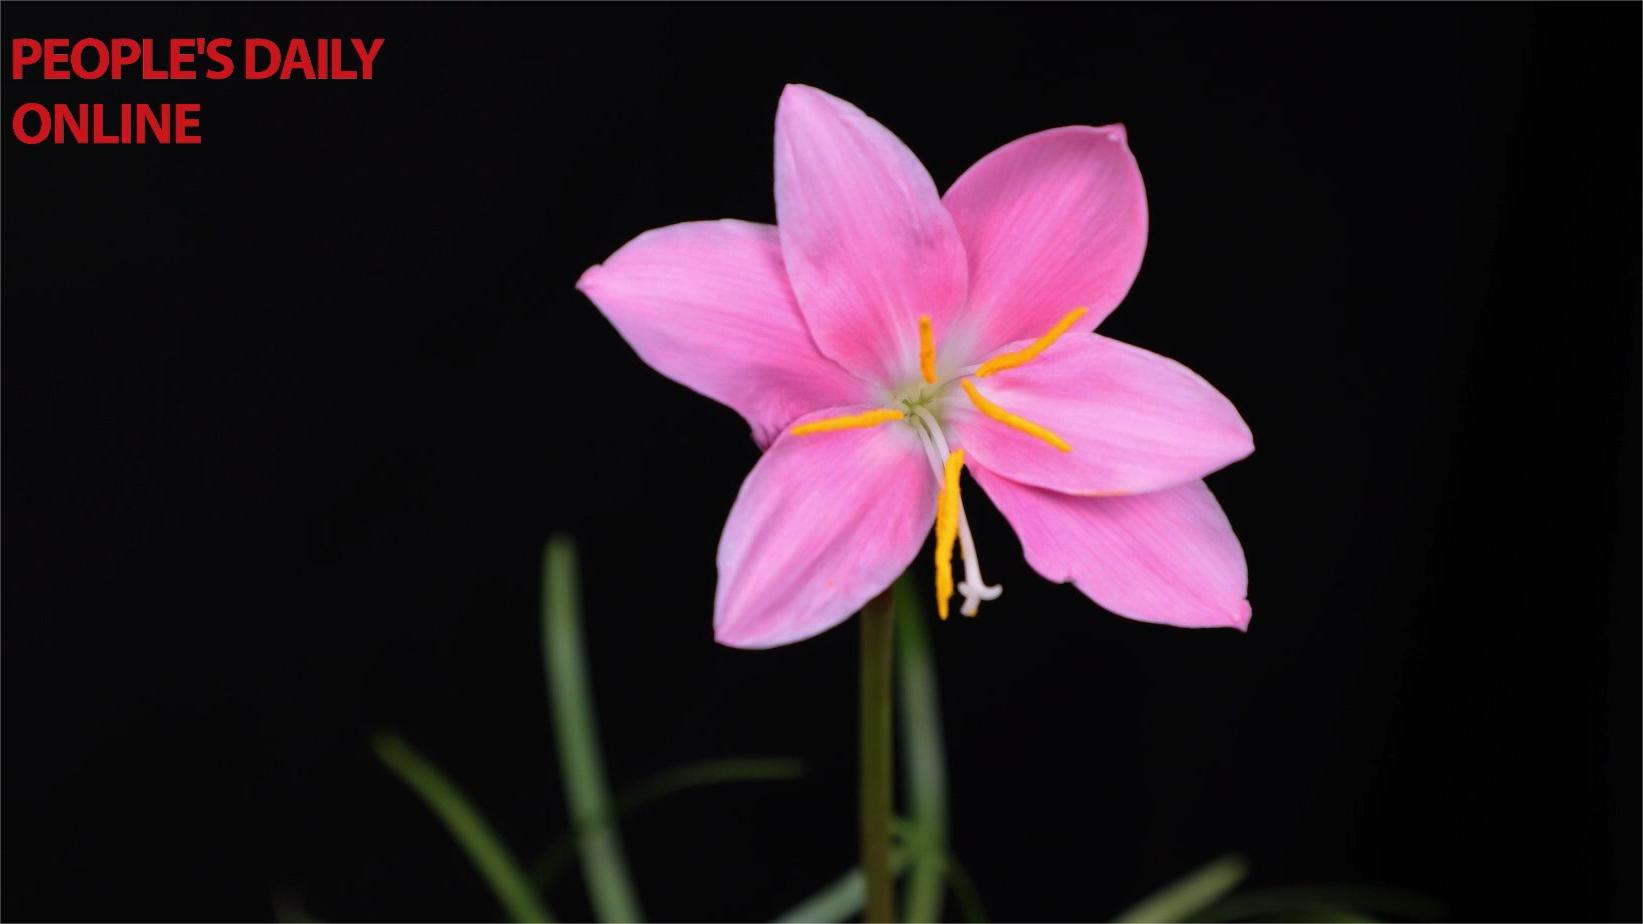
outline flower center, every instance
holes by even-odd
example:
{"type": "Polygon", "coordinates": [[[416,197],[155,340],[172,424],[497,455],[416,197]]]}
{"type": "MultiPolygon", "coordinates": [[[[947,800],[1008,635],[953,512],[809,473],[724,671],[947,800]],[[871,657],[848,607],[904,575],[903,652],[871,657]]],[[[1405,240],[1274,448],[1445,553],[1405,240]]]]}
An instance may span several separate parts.
{"type": "Polygon", "coordinates": [[[1022,349],[992,357],[979,365],[964,368],[950,380],[939,381],[933,327],[928,314],[919,317],[919,362],[921,379],[893,392],[889,407],[808,422],[792,427],[791,434],[799,436],[876,426],[903,419],[918,436],[939,488],[936,521],[936,592],[939,617],[946,619],[954,589],[964,597],[961,614],[976,616],[981,602],[999,598],[1003,587],[985,584],[961,497],[960,480],[965,454],[963,448],[952,449],[940,416],[944,393],[957,382],[977,411],[995,421],[1033,437],[1061,452],[1070,452],[1072,447],[1051,430],[1006,410],[983,396],[972,380],[1021,366],[1038,357],[1088,311],[1080,306],[1067,314],[1050,331],[1022,349]],[[956,541],[965,570],[965,579],[954,587],[951,560],[956,541]]]}
{"type": "Polygon", "coordinates": [[[958,542],[966,579],[955,588],[965,598],[960,610],[965,616],[977,616],[980,602],[998,599],[1002,592],[1001,585],[988,585],[982,577],[976,548],[962,503],[960,479],[964,458],[963,449],[951,450],[942,427],[931,412],[923,406],[911,406],[912,412],[909,422],[920,437],[928,461],[940,487],[935,527],[936,537],[935,560],[938,615],[943,619],[947,618],[950,598],[954,590],[951,564],[954,541],[958,542]]]}
{"type": "Polygon", "coordinates": [[[964,459],[963,449],[952,449],[938,412],[943,394],[951,383],[938,381],[937,353],[931,320],[927,314],[919,317],[919,362],[922,381],[902,389],[894,398],[905,410],[907,422],[918,435],[938,486],[938,503],[935,527],[936,596],[939,616],[944,619],[948,617],[949,601],[955,589],[952,573],[952,552],[957,541],[966,577],[955,588],[965,598],[960,611],[968,617],[977,615],[981,601],[997,599],[1002,592],[1002,586],[986,584],[981,574],[979,560],[962,502],[960,480],[964,459]]]}

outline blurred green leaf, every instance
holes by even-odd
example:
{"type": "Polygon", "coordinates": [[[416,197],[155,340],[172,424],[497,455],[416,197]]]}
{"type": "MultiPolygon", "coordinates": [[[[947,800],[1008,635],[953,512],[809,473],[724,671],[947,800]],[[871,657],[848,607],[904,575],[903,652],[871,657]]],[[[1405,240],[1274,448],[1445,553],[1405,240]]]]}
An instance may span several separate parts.
{"type": "Polygon", "coordinates": [[[545,548],[542,575],[542,612],[544,657],[557,743],[568,807],[590,897],[598,917],[604,922],[636,922],[642,919],[616,825],[611,823],[612,803],[602,764],[592,694],[586,670],[575,545],[569,537],[558,535],[550,538],[545,548]]]}
{"type": "Polygon", "coordinates": [[[1441,903],[1427,896],[1405,890],[1368,886],[1323,886],[1281,887],[1250,891],[1227,896],[1204,910],[1197,920],[1212,922],[1227,922],[1251,920],[1342,920],[1371,921],[1386,917],[1425,921],[1442,919],[1446,913],[1441,903]]]}
{"type": "Polygon", "coordinates": [[[947,858],[947,784],[937,675],[926,628],[927,613],[915,583],[905,575],[896,584],[895,601],[897,620],[896,672],[899,688],[902,754],[912,833],[903,835],[914,841],[902,919],[917,924],[936,921],[941,916],[947,858]]]}
{"type": "Polygon", "coordinates": [[[296,891],[288,887],[276,888],[272,897],[272,917],[276,924],[323,924],[321,919],[309,912],[296,891]]]}
{"type": "Polygon", "coordinates": [[[947,857],[946,874],[961,915],[968,924],[987,924],[989,916],[972,879],[967,870],[957,857],[949,853],[947,857]]]}
{"type": "MultiPolygon", "coordinates": [[[[663,797],[701,786],[731,783],[792,780],[802,777],[805,771],[804,762],[795,758],[779,758],[743,757],[701,761],[664,770],[619,792],[615,800],[615,818],[605,818],[605,824],[610,824],[663,797]]],[[[555,839],[534,868],[537,882],[545,889],[553,883],[574,851],[574,839],[567,833],[555,839]]]]}
{"type": "MultiPolygon", "coordinates": [[[[776,919],[779,924],[834,924],[850,920],[861,913],[866,900],[866,880],[858,866],[853,868],[776,919]]],[[[899,876],[909,865],[909,852],[902,848],[893,848],[890,856],[892,873],[899,876]]]]}
{"type": "Polygon", "coordinates": [[[482,816],[456,785],[437,767],[426,759],[401,737],[391,732],[380,732],[372,738],[372,745],[379,759],[404,782],[416,792],[441,821],[486,881],[509,917],[515,922],[551,922],[553,918],[520,869],[515,859],[482,816]]]}
{"type": "Polygon", "coordinates": [[[1235,853],[1214,860],[1173,882],[1122,912],[1115,920],[1119,922],[1149,922],[1155,924],[1166,922],[1185,922],[1229,893],[1249,874],[1249,864],[1245,858],[1235,853]]]}
{"type": "Polygon", "coordinates": [[[796,758],[770,757],[741,757],[698,761],[661,771],[623,790],[616,799],[617,815],[625,815],[666,796],[697,787],[731,783],[792,780],[802,777],[806,771],[803,761],[796,758]]]}

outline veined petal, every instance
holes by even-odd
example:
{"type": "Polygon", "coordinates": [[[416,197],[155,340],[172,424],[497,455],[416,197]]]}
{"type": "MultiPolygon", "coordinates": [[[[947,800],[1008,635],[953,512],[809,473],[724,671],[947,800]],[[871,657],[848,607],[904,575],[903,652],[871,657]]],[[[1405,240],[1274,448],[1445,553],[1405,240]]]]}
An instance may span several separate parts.
{"type": "Polygon", "coordinates": [[[867,400],[869,386],[817,351],[788,285],[776,229],[771,225],[725,220],[684,223],[647,231],[583,274],[576,286],[593,301],[644,361],[667,377],[735,409],[747,419],[761,448],[803,412],[867,400]]]}
{"type": "Polygon", "coordinates": [[[929,315],[941,360],[955,362],[962,358],[941,348],[952,318],[965,302],[966,261],[960,237],[925,168],[900,140],[853,105],[814,88],[790,84],[780,100],[776,130],[775,185],[778,225],[788,274],[809,327],[821,351],[861,377],[892,388],[918,376],[919,315],[929,315]]]}
{"type": "Polygon", "coordinates": [[[1139,270],[1147,238],[1148,210],[1141,176],[1120,124],[1099,128],[1080,126],[1053,129],[1020,138],[988,154],[962,175],[943,197],[963,240],[969,267],[969,303],[957,325],[980,356],[1016,339],[1037,336],[1074,308],[1089,307],[1074,331],[1091,331],[1123,300],[1139,270]]]}
{"type": "Polygon", "coordinates": [[[1049,581],[1071,582],[1102,607],[1130,619],[1190,628],[1247,628],[1252,613],[1247,596],[1247,568],[1242,548],[1217,500],[1203,482],[1196,481],[1153,493],[1111,498],[1076,497],[1022,485],[972,462],[971,472],[1018,534],[1028,564],[1049,581]]]}
{"type": "MultiPolygon", "coordinates": [[[[1069,449],[1063,452],[1039,437],[985,415],[962,396],[948,399],[947,415],[966,449],[983,465],[1012,480],[1067,493],[1083,495],[1139,494],[1193,481],[1253,452],[1252,434],[1230,401],[1197,375],[1173,360],[1096,334],[1068,334],[1029,363],[972,381],[987,401],[1061,438],[1069,449]]],[[[1020,349],[1028,342],[1019,341],[1006,349],[1020,349]]]]}
{"type": "MultiPolygon", "coordinates": [[[[778,438],[747,477],[731,511],[718,549],[718,581],[714,618],[716,640],[737,648],[769,648],[809,638],[842,622],[887,587],[906,569],[921,547],[934,517],[937,488],[914,430],[894,420],[876,427],[843,429],[795,437],[790,429],[778,438]]],[[[798,421],[863,414],[870,406],[829,409],[798,421]]]]}

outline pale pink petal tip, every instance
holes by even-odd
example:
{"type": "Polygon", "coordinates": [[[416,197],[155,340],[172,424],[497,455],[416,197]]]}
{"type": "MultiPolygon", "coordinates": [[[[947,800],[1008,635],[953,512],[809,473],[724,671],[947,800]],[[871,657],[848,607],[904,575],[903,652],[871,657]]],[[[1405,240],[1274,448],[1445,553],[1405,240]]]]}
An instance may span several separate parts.
{"type": "Polygon", "coordinates": [[[1141,494],[1196,480],[1253,452],[1252,433],[1232,403],[1199,376],[1175,361],[1099,335],[1066,336],[1030,363],[979,379],[977,390],[996,404],[1059,435],[1072,449],[1059,453],[1037,437],[985,415],[966,402],[955,405],[951,420],[974,460],[1012,480],[1075,495],[1141,494]]]}
{"type": "Polygon", "coordinates": [[[795,84],[785,88],[777,110],[774,173],[778,225],[787,276],[819,350],[860,377],[884,385],[894,385],[917,373],[919,317],[929,315],[938,339],[945,336],[949,322],[965,302],[966,260],[959,234],[926,169],[900,139],[853,104],[811,87],[795,84]]]}
{"type": "Polygon", "coordinates": [[[1202,481],[1135,496],[1106,498],[1076,497],[1016,483],[976,463],[969,469],[1018,534],[1028,564],[1049,581],[1071,583],[1105,609],[1127,618],[1188,628],[1231,628],[1246,631],[1252,611],[1247,599],[1247,570],[1242,548],[1219,504],[1202,481]]]}
{"type": "Polygon", "coordinates": [[[866,386],[816,350],[788,284],[774,226],[727,220],[682,223],[645,232],[581,275],[575,286],[598,307],[644,362],[671,379],[734,408],[745,417],[762,447],[802,412],[864,400],[866,386]]]}
{"type": "Polygon", "coordinates": [[[969,302],[963,323],[972,328],[976,347],[985,353],[1018,339],[1038,337],[1075,306],[1089,311],[1073,330],[1091,331],[1122,301],[1139,272],[1147,238],[1148,216],[1144,185],[1122,124],[1102,127],[1072,126],[1052,129],[1019,138],[986,155],[961,176],[943,198],[959,230],[970,263],[969,302]]]}

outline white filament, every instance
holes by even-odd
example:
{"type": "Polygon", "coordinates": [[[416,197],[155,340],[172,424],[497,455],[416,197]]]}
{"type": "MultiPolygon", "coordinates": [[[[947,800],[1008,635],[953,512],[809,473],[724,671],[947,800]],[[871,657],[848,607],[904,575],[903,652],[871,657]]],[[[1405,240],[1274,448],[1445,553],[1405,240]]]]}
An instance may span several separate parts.
{"type": "Polygon", "coordinates": [[[957,370],[949,377],[945,379],[935,386],[936,391],[940,391],[944,389],[949,385],[962,379],[974,375],[981,367],[984,363],[976,363],[957,370]]]}
{"type": "MultiPolygon", "coordinates": [[[[966,578],[955,587],[964,597],[961,614],[972,617],[978,614],[980,601],[993,601],[1002,594],[1002,585],[987,585],[982,578],[978,557],[960,495],[958,503],[958,537],[966,578]]],[[[912,410],[924,427],[914,427],[919,433],[938,485],[938,493],[945,487],[944,461],[951,452],[939,424],[926,409],[914,406],[912,410]]]]}

